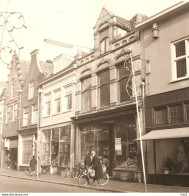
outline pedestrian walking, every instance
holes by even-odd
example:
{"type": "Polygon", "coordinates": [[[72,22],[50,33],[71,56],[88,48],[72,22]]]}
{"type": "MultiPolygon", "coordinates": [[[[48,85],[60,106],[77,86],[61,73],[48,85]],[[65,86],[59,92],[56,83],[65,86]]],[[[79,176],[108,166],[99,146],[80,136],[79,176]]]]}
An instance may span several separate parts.
{"type": "Polygon", "coordinates": [[[95,171],[95,175],[93,179],[93,182],[95,186],[99,186],[100,185],[103,174],[102,166],[101,165],[100,160],[96,155],[95,151],[92,151],[91,154],[92,158],[92,162],[91,163],[92,167],[95,171]]]}
{"type": "Polygon", "coordinates": [[[30,161],[30,169],[31,173],[30,174],[31,176],[36,173],[37,160],[36,159],[34,155],[30,161]]]}
{"type": "Polygon", "coordinates": [[[91,165],[92,159],[91,154],[88,150],[87,153],[87,155],[84,160],[84,163],[87,174],[87,180],[89,184],[89,177],[90,169],[89,169],[91,165]]]}

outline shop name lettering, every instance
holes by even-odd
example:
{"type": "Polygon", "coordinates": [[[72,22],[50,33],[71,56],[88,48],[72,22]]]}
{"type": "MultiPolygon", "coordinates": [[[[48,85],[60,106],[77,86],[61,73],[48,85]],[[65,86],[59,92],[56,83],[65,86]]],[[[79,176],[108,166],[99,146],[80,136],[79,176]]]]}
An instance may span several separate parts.
{"type": "Polygon", "coordinates": [[[28,196],[28,193],[2,193],[2,196],[28,196]]]}

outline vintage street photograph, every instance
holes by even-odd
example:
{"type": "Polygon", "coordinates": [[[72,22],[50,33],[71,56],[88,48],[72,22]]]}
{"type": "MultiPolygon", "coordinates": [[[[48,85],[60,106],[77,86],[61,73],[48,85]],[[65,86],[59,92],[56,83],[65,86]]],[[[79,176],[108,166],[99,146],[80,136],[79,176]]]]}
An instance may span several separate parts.
{"type": "Polygon", "coordinates": [[[134,0],[130,1],[124,0],[0,0],[0,195],[15,196],[75,194],[148,194],[175,194],[186,196],[189,191],[189,2],[176,0],[134,0]]]}

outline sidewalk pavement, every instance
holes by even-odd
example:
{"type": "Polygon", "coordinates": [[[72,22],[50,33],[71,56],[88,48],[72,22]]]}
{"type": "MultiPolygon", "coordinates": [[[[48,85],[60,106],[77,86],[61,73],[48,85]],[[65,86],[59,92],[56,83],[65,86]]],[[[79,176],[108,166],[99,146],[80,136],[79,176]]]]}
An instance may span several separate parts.
{"type": "MultiPolygon", "coordinates": [[[[38,180],[36,176],[30,176],[29,172],[27,172],[19,171],[19,172],[11,170],[1,170],[0,172],[0,176],[6,176],[10,177],[37,181],[46,182],[58,184],[62,184],[72,186],[79,186],[78,183],[78,178],[61,178],[60,175],[56,174],[41,174],[38,178],[38,180]]],[[[102,190],[102,191],[122,193],[125,192],[132,192],[145,193],[145,188],[143,183],[135,183],[122,181],[110,180],[106,185],[98,187],[90,186],[85,186],[88,188],[102,190]]],[[[189,193],[189,187],[188,187],[168,186],[147,184],[147,192],[156,192],[163,193],[167,192],[184,193],[189,193]]]]}

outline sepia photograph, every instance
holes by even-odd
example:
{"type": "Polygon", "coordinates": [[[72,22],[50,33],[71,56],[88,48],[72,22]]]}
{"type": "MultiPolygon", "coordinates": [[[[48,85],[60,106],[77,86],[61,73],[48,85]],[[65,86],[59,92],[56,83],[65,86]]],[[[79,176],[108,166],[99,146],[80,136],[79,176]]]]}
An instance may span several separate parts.
{"type": "Polygon", "coordinates": [[[186,196],[189,192],[189,1],[171,0],[162,0],[156,1],[148,0],[6,0],[0,0],[0,196],[14,196],[80,194],[136,194],[145,195],[149,193],[165,195],[174,193],[180,196],[186,196]]]}

